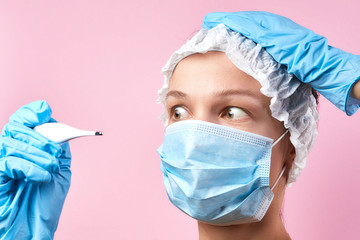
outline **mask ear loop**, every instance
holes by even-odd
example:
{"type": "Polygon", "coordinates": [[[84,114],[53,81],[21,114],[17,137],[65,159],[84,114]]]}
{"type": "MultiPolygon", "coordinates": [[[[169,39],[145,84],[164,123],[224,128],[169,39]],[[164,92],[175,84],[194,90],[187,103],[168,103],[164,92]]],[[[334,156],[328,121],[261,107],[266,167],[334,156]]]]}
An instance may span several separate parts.
{"type": "Polygon", "coordinates": [[[273,190],[279,181],[285,171],[286,167],[287,166],[284,166],[279,176],[274,184],[271,189],[271,192],[273,190]]]}
{"type": "MultiPolygon", "coordinates": [[[[286,167],[285,165],[282,169],[282,170],[279,176],[274,184],[271,189],[271,191],[273,190],[279,181],[285,171],[286,167]]],[[[274,147],[289,131],[288,129],[273,143],[272,147],[274,147]]]]}
{"type": "Polygon", "coordinates": [[[274,147],[289,131],[288,128],[273,144],[272,147],[274,147]]]}

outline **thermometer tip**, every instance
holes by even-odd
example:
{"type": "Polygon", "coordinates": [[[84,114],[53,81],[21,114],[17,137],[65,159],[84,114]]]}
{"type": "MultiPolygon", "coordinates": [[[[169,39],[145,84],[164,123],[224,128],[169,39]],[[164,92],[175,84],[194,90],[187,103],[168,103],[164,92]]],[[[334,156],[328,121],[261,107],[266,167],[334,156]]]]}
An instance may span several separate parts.
{"type": "Polygon", "coordinates": [[[95,135],[103,135],[103,132],[99,131],[95,132],[95,135]]]}

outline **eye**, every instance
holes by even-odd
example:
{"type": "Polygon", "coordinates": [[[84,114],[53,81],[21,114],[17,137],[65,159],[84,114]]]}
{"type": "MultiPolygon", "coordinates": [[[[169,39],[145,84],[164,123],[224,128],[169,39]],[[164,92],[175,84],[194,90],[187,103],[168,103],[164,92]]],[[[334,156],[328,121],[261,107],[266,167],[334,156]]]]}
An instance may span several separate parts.
{"type": "Polygon", "coordinates": [[[227,119],[231,120],[235,120],[240,119],[248,115],[247,114],[244,110],[240,109],[242,108],[234,107],[229,107],[223,112],[222,116],[226,118],[227,119]]]}
{"type": "Polygon", "coordinates": [[[186,119],[189,115],[188,111],[183,107],[178,106],[178,107],[173,108],[172,113],[172,118],[175,120],[181,120],[186,119]]]}

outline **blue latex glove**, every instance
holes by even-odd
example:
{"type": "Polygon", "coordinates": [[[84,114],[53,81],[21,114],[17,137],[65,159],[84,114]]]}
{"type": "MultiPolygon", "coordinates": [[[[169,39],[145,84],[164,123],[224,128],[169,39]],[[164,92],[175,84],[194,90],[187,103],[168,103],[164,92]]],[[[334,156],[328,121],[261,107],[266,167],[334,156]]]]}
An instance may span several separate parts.
{"type": "Polygon", "coordinates": [[[54,234],[57,227],[64,201],[70,185],[71,171],[70,172],[71,155],[68,143],[58,144],[50,141],[32,129],[36,125],[55,120],[51,119],[51,110],[48,104],[44,101],[38,101],[29,104],[22,107],[10,117],[10,121],[5,126],[1,134],[0,141],[0,239],[22,239],[53,239],[54,234]]]}
{"type": "Polygon", "coordinates": [[[205,16],[203,24],[203,28],[212,28],[222,23],[230,29],[243,35],[264,47],[269,54],[278,62],[287,66],[289,73],[294,74],[297,78],[306,83],[310,83],[310,85],[340,109],[344,111],[349,115],[353,115],[360,106],[360,101],[349,97],[352,87],[360,78],[360,56],[351,54],[334,47],[329,46],[326,38],[317,34],[310,30],[297,24],[289,19],[281,16],[266,12],[249,12],[221,13],[211,13],[205,16]]]}

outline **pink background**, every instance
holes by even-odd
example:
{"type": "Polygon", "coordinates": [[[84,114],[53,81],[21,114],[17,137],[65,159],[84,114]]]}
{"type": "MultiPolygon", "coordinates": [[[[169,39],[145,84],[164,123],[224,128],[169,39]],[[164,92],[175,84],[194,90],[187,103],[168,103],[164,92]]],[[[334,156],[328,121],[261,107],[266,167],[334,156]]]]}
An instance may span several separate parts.
{"type": "MultiPolygon", "coordinates": [[[[73,175],[71,188],[64,207],[55,239],[171,239],[175,240],[198,239],[196,222],[183,214],[168,202],[163,185],[156,148],[161,144],[163,136],[163,125],[157,118],[163,108],[156,104],[157,92],[163,82],[160,70],[172,52],[180,46],[195,31],[201,28],[202,19],[206,13],[217,11],[262,10],[284,15],[307,27],[329,38],[330,44],[359,55],[360,34],[359,30],[360,18],[358,12],[360,5],[358,0],[338,1],[305,0],[301,1],[277,0],[228,1],[202,0],[171,1],[159,0],[135,1],[9,1],[0,2],[0,126],[4,125],[11,114],[22,105],[38,99],[46,99],[53,108],[54,117],[59,121],[83,129],[103,130],[106,134],[101,138],[74,139],[71,143],[73,157],[72,166],[73,175]]],[[[286,227],[293,239],[357,239],[360,233],[360,188],[357,180],[360,167],[359,155],[360,113],[350,118],[321,98],[320,110],[319,137],[309,158],[307,167],[292,188],[287,189],[284,212],[286,227]]]]}

